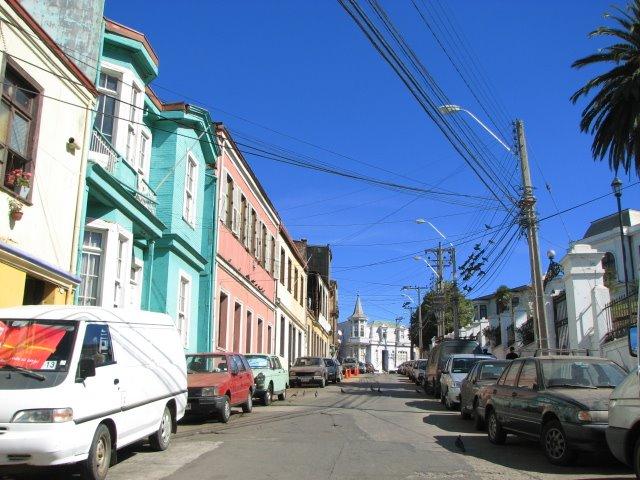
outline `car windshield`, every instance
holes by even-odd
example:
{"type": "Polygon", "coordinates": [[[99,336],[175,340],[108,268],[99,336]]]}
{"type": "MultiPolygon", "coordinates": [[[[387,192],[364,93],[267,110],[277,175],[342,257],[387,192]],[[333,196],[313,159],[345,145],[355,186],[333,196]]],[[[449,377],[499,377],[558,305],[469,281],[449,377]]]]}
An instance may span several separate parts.
{"type": "Polygon", "coordinates": [[[489,363],[483,364],[481,369],[480,376],[480,380],[497,380],[503,371],[506,367],[508,363],[506,361],[501,363],[489,363]]]}
{"type": "Polygon", "coordinates": [[[452,367],[451,369],[452,373],[468,373],[473,367],[480,359],[478,358],[454,358],[452,362],[452,367]]]}
{"type": "Polygon", "coordinates": [[[317,366],[321,364],[321,359],[319,358],[307,357],[303,357],[296,359],[294,366],[299,367],[313,366],[317,366]]]}
{"type": "Polygon", "coordinates": [[[330,359],[324,359],[325,366],[329,367],[333,366],[333,361],[330,359]]]}
{"type": "Polygon", "coordinates": [[[214,373],[227,372],[228,370],[227,361],[225,355],[186,355],[187,371],[189,373],[214,373]]]}
{"type": "Polygon", "coordinates": [[[245,357],[249,364],[252,369],[268,368],[270,367],[268,358],[263,356],[256,356],[246,355],[245,357]]]}
{"type": "Polygon", "coordinates": [[[580,360],[568,358],[566,359],[557,359],[541,361],[546,388],[613,388],[619,384],[625,377],[625,373],[622,368],[610,361],[602,360],[580,360]]]}
{"type": "Polygon", "coordinates": [[[77,322],[69,321],[64,322],[40,320],[0,320],[0,369],[22,368],[34,371],[68,371],[77,326],[77,322]]]}

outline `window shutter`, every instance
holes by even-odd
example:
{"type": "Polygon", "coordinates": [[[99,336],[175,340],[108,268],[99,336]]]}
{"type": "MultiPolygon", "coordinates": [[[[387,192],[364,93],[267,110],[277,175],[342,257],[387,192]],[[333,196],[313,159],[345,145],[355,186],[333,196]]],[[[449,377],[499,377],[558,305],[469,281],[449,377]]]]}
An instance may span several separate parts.
{"type": "Polygon", "coordinates": [[[233,192],[233,199],[232,222],[232,231],[238,236],[240,232],[240,202],[241,194],[240,189],[236,186],[233,192]]]}

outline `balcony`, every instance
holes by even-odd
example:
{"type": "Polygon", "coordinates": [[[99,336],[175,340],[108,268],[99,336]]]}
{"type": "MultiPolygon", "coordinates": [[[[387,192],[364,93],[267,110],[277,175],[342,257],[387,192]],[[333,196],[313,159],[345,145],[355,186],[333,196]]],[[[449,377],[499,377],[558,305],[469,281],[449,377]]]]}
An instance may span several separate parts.
{"type": "Polygon", "coordinates": [[[150,212],[155,215],[157,203],[157,195],[141,174],[134,169],[116,150],[108,139],[97,130],[93,129],[88,156],[89,161],[96,163],[109,173],[124,187],[134,196],[136,200],[146,208],[150,212]]]}

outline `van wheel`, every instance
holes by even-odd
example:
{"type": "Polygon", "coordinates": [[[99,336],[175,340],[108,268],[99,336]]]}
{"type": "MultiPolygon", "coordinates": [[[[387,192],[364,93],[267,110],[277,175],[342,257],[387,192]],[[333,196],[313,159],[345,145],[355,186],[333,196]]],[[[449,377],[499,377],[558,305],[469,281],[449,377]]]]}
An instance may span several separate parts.
{"type": "Polygon", "coordinates": [[[285,386],[285,390],[282,391],[282,393],[278,394],[278,400],[282,401],[286,400],[286,388],[285,386]]]}
{"type": "Polygon", "coordinates": [[[151,448],[156,451],[163,451],[167,449],[171,440],[173,421],[171,410],[167,404],[164,409],[160,426],[157,432],[149,436],[149,440],[151,448]]]}
{"type": "Polygon", "coordinates": [[[246,402],[242,405],[242,409],[243,413],[251,413],[253,404],[252,403],[252,394],[250,390],[248,393],[246,402]]]}
{"type": "Polygon", "coordinates": [[[88,458],[82,463],[82,477],[86,480],[102,480],[106,479],[111,459],[112,450],[111,435],[108,428],[104,424],[100,424],[95,433],[90,448],[88,458]]]}
{"type": "Polygon", "coordinates": [[[223,423],[228,423],[231,416],[230,404],[229,397],[225,396],[223,401],[223,405],[219,414],[219,420],[223,423]]]}

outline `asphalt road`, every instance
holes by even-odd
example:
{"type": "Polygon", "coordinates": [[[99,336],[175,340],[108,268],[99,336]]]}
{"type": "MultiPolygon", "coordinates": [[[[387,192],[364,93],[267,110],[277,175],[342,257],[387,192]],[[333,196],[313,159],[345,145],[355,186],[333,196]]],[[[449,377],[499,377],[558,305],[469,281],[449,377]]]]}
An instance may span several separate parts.
{"type": "MultiPolygon", "coordinates": [[[[403,377],[392,375],[372,375],[361,377],[322,389],[310,388],[288,390],[288,400],[266,407],[256,406],[251,414],[235,413],[227,425],[215,421],[195,422],[181,425],[167,452],[151,452],[145,445],[138,445],[119,451],[119,463],[110,469],[109,480],[256,479],[454,479],[609,479],[634,478],[629,471],[607,456],[580,456],[577,466],[565,468],[549,464],[537,444],[510,436],[505,446],[498,447],[489,443],[485,433],[476,432],[471,422],[462,420],[458,412],[448,412],[435,400],[426,398],[403,377]],[[460,434],[466,451],[461,451],[454,443],[460,434]]],[[[72,469],[31,472],[22,476],[0,476],[2,480],[27,479],[58,480],[76,477],[72,469]]]]}

